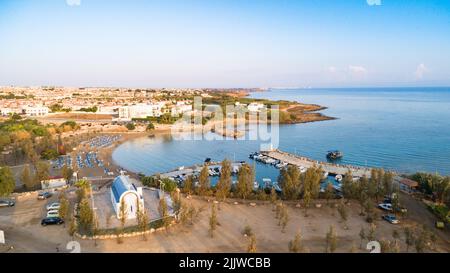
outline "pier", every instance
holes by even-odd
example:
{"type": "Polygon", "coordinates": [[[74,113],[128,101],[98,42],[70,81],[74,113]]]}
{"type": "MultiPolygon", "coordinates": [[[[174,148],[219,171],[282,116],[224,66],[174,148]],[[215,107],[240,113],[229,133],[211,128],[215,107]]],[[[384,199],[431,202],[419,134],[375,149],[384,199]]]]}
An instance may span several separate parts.
{"type": "Polygon", "coordinates": [[[304,157],[277,150],[271,151],[262,151],[261,154],[273,159],[290,164],[295,166],[309,168],[314,166],[321,167],[326,172],[333,174],[340,175],[344,175],[350,170],[353,176],[361,177],[365,176],[370,177],[371,175],[371,168],[354,166],[346,165],[342,165],[317,161],[304,157]]]}

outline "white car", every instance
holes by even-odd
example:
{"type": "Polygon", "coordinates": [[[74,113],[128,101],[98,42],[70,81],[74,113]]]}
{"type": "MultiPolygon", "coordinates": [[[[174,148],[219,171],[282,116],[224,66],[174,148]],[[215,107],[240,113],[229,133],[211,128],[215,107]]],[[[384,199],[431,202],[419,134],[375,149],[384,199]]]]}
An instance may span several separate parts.
{"type": "Polygon", "coordinates": [[[378,206],[379,208],[384,210],[387,211],[393,211],[392,206],[392,204],[384,203],[383,204],[379,204],[378,206]]]}
{"type": "Polygon", "coordinates": [[[52,218],[59,217],[59,211],[57,210],[51,210],[47,212],[47,216],[45,217],[49,218],[52,218]]]}
{"type": "Polygon", "coordinates": [[[54,210],[59,210],[60,206],[60,203],[56,202],[54,203],[48,204],[46,207],[47,211],[54,210]]]}

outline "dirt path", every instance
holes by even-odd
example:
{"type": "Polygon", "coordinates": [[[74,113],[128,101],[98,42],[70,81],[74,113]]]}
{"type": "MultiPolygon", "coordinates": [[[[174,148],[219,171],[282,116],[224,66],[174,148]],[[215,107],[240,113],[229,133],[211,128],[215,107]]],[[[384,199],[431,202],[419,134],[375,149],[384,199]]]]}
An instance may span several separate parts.
{"type": "MultiPolygon", "coordinates": [[[[325,236],[330,226],[334,225],[338,238],[337,252],[349,252],[353,249],[359,252],[367,252],[366,248],[360,249],[359,231],[363,227],[367,233],[369,226],[359,214],[360,207],[353,201],[348,207],[348,220],[346,224],[342,222],[336,208],[324,205],[320,208],[311,208],[306,218],[304,214],[304,209],[288,206],[289,221],[285,233],[281,230],[272,205],[258,205],[254,207],[244,204],[235,205],[231,204],[221,204],[217,214],[219,224],[213,239],[209,235],[209,218],[212,204],[202,200],[194,199],[184,199],[185,204],[191,204],[198,208],[203,208],[194,224],[185,226],[178,224],[166,231],[158,232],[148,236],[145,242],[142,237],[125,238],[123,244],[118,244],[116,240],[98,241],[97,247],[94,241],[79,241],[83,252],[154,252],[158,253],[187,252],[201,253],[206,252],[245,252],[248,244],[248,239],[242,233],[246,225],[250,226],[257,239],[257,252],[288,252],[288,245],[300,229],[305,252],[324,252],[326,243],[325,236]]],[[[5,233],[7,243],[15,248],[9,252],[57,252],[57,246],[60,252],[68,252],[65,245],[72,240],[63,226],[56,226],[40,227],[40,219],[46,203],[32,198],[19,202],[15,208],[0,209],[0,227],[5,233]]],[[[416,200],[404,200],[405,206],[412,212],[407,220],[403,220],[401,225],[392,225],[378,218],[375,220],[376,228],[375,236],[377,240],[393,240],[392,234],[394,230],[401,234],[400,245],[402,252],[406,250],[403,238],[403,228],[406,224],[419,226],[424,222],[431,226],[434,217],[424,208],[417,205],[416,200]]],[[[438,235],[437,252],[449,252],[448,233],[438,235]]],[[[368,242],[364,240],[363,247],[368,242]]]]}

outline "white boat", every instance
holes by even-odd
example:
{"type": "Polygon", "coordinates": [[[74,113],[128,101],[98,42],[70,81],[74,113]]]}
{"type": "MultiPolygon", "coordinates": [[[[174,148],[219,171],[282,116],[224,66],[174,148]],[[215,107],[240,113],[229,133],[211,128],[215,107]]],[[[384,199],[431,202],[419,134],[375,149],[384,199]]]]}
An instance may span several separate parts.
{"type": "Polygon", "coordinates": [[[268,188],[272,187],[272,180],[269,178],[264,178],[262,179],[264,187],[264,188],[268,188]]]}
{"type": "Polygon", "coordinates": [[[339,185],[333,185],[334,190],[336,190],[338,192],[342,192],[342,187],[339,183],[339,185]]]}
{"type": "Polygon", "coordinates": [[[276,162],[276,160],[272,158],[268,158],[266,161],[266,164],[275,164],[276,162]]]}
{"type": "Polygon", "coordinates": [[[254,187],[253,185],[254,189],[254,190],[258,190],[260,186],[258,182],[256,181],[254,181],[254,187]]]}
{"type": "Polygon", "coordinates": [[[336,174],[335,180],[339,182],[341,182],[343,180],[343,176],[339,174],[337,176],[336,174]]]}

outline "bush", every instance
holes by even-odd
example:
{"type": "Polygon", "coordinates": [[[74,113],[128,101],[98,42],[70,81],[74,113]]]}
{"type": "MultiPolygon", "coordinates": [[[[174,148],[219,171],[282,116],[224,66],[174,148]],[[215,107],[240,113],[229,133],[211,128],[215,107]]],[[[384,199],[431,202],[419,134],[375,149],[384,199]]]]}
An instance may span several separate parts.
{"type": "Polygon", "coordinates": [[[244,235],[249,237],[253,235],[253,233],[252,228],[248,225],[246,225],[243,231],[243,235],[244,235]]]}
{"type": "Polygon", "coordinates": [[[41,158],[47,160],[51,160],[55,159],[59,156],[58,152],[54,149],[48,149],[44,151],[41,154],[41,158]]]}
{"type": "Polygon", "coordinates": [[[145,176],[140,178],[144,186],[157,188],[159,187],[159,183],[157,179],[155,177],[151,176],[145,176]]]}
{"type": "Polygon", "coordinates": [[[177,183],[174,181],[170,179],[165,178],[165,179],[162,180],[162,183],[164,183],[164,191],[171,193],[177,188],[177,183]]]}
{"type": "Polygon", "coordinates": [[[126,128],[130,131],[132,131],[136,129],[136,127],[134,123],[128,123],[126,126],[126,128]]]}
{"type": "Polygon", "coordinates": [[[429,205],[429,208],[431,212],[435,214],[438,218],[444,221],[444,222],[449,220],[448,219],[450,214],[450,209],[445,205],[429,205]]]}

